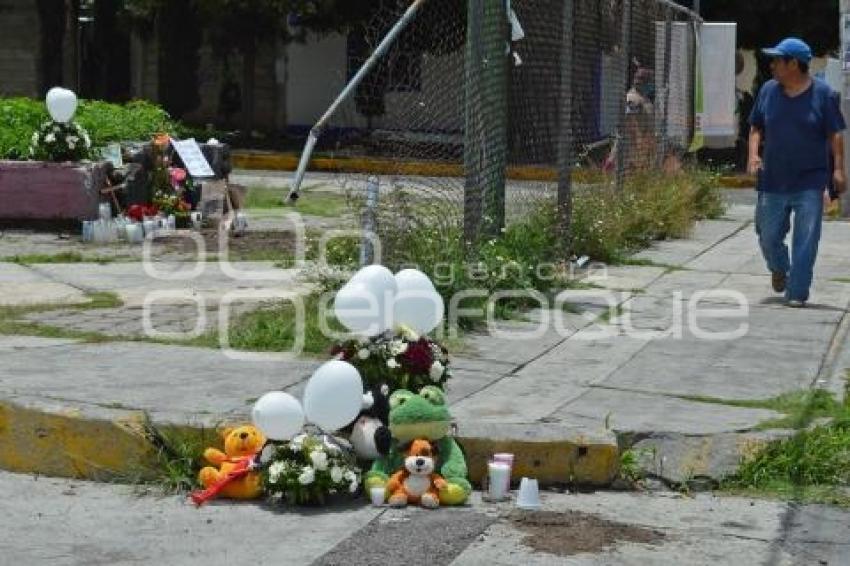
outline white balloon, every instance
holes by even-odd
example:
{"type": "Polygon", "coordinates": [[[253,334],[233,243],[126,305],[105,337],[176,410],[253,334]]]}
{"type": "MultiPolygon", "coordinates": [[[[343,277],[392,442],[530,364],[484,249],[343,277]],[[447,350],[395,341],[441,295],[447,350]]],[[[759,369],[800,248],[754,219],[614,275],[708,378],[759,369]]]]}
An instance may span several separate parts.
{"type": "Polygon", "coordinates": [[[66,123],[72,119],[77,109],[78,101],[74,92],[70,90],[58,87],[54,87],[49,90],[46,96],[46,103],[48,111],[53,120],[57,122],[66,123]]]}
{"type": "Polygon", "coordinates": [[[303,397],[305,414],[309,422],[318,426],[326,432],[333,432],[351,423],[357,416],[361,410],[363,399],[363,384],[361,376],[355,367],[346,362],[335,360],[324,364],[317,369],[308,381],[303,397]]]}
{"type": "Polygon", "coordinates": [[[435,290],[406,290],[398,293],[394,303],[393,320],[396,327],[403,325],[408,327],[420,334],[427,334],[436,328],[442,321],[445,309],[442,297],[435,290]]]}
{"type": "Polygon", "coordinates": [[[379,334],[389,327],[389,309],[364,283],[350,282],[338,291],[334,301],[334,313],[339,321],[353,333],[365,336],[374,336],[379,334]]]}
{"type": "Polygon", "coordinates": [[[300,403],[292,395],[279,391],[275,391],[265,394],[256,401],[252,409],[252,421],[263,433],[270,440],[284,441],[289,440],[301,431],[304,423],[304,414],[300,403]]]}
{"type": "Polygon", "coordinates": [[[382,300],[386,300],[387,304],[391,304],[394,296],[397,290],[397,280],[389,269],[380,265],[370,265],[361,269],[350,279],[349,283],[353,284],[360,283],[364,284],[376,297],[382,300]],[[388,300],[385,299],[389,296],[388,300]]]}
{"type": "Polygon", "coordinates": [[[394,277],[397,285],[398,292],[416,290],[428,290],[437,292],[430,278],[424,273],[415,269],[406,269],[398,272],[394,277]]]}
{"type": "Polygon", "coordinates": [[[444,304],[442,298],[437,292],[430,278],[424,273],[415,269],[406,269],[396,273],[397,292],[393,307],[393,323],[395,327],[402,325],[409,327],[420,334],[427,334],[439,325],[444,315],[444,304]]]}

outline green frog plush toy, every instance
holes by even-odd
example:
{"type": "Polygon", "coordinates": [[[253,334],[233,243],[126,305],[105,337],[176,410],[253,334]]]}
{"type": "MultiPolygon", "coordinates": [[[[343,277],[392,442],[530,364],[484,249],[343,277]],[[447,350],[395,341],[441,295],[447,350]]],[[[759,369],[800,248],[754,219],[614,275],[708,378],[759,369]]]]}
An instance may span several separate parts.
{"type": "Polygon", "coordinates": [[[447,486],[439,492],[440,504],[445,505],[459,505],[464,503],[471,492],[471,485],[467,478],[467,468],[464,454],[455,440],[449,434],[450,423],[451,419],[443,392],[436,386],[426,386],[417,394],[407,390],[396,390],[390,398],[389,428],[393,438],[393,443],[388,454],[374,461],[372,468],[366,475],[365,481],[367,489],[385,485],[389,476],[404,465],[404,446],[416,439],[428,439],[436,448],[439,467],[436,471],[446,480],[447,486]]]}

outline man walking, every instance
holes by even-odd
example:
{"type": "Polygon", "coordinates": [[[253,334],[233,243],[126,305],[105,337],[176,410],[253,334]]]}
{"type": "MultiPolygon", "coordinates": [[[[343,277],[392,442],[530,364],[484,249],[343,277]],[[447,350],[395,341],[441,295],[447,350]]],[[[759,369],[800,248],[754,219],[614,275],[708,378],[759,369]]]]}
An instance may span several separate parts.
{"type": "Polygon", "coordinates": [[[748,173],[758,175],[756,217],[756,230],[763,255],[770,271],[773,289],[778,293],[784,292],[787,305],[802,308],[808,299],[821,232],[824,192],[830,184],[839,195],[846,188],[842,131],[846,126],[839,107],[829,85],[808,75],[812,52],[806,43],[796,38],[787,38],[773,48],[761,50],[771,58],[771,69],[774,79],[763,84],[750,117],[748,173]],[[793,212],[792,254],[790,259],[785,239],[790,229],[793,212]],[[758,154],[763,141],[764,145],[763,158],[758,154]]]}

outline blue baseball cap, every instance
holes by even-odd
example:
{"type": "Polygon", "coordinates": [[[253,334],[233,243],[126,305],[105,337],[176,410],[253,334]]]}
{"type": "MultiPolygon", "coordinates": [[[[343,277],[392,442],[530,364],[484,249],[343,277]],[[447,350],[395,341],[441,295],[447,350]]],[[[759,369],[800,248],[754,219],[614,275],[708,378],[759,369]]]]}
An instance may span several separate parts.
{"type": "Polygon", "coordinates": [[[772,57],[787,57],[796,59],[804,63],[809,63],[812,58],[812,51],[808,44],[798,38],[790,37],[783,40],[774,47],[762,49],[762,54],[772,57]]]}

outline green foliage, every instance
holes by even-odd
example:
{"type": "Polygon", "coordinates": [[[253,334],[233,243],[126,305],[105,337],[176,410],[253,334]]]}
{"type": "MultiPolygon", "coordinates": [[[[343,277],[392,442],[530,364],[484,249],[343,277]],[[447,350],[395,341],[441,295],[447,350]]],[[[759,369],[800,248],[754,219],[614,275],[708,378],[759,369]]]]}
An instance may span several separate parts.
{"type": "Polygon", "coordinates": [[[603,186],[592,187],[575,195],[573,206],[572,231],[572,250],[575,255],[587,255],[597,261],[619,261],[627,254],[648,245],[651,241],[687,236],[695,220],[720,217],[725,210],[719,185],[719,175],[695,170],[672,175],[662,175],[655,172],[636,174],[629,179],[621,195],[613,187],[603,186]]]}
{"type": "Polygon", "coordinates": [[[756,2],[743,2],[739,0],[713,0],[703,2],[702,14],[707,21],[736,21],[739,47],[756,49],[777,44],[783,37],[796,36],[805,39],[817,54],[822,54],[837,50],[839,45],[837,16],[839,12],[839,0],[810,0],[806,2],[790,2],[783,0],[763,0],[756,2]]]}
{"type": "Polygon", "coordinates": [[[136,100],[123,105],[109,103],[101,101],[83,101],[78,111],[75,119],[89,131],[94,147],[100,147],[112,142],[147,140],[156,133],[163,132],[178,136],[182,136],[182,126],[171,119],[167,112],[155,104],[146,101],[136,100]]]}
{"type": "MultiPolygon", "coordinates": [[[[771,443],[744,462],[736,473],[724,481],[723,486],[726,490],[764,493],[794,500],[850,504],[850,403],[850,397],[846,393],[843,402],[837,401],[831,393],[821,390],[795,392],[746,406],[760,406],[788,413],[786,418],[765,425],[798,429],[794,436],[771,443]],[[812,427],[815,420],[828,421],[812,427]]],[[[850,381],[844,386],[850,394],[850,381]]]]}
{"type": "Polygon", "coordinates": [[[157,486],[163,493],[173,493],[186,492],[199,487],[198,475],[202,467],[207,464],[202,456],[207,447],[220,444],[220,439],[212,432],[202,428],[199,432],[191,429],[185,430],[176,427],[158,428],[147,417],[143,425],[143,431],[155,450],[155,457],[152,462],[145,463],[139,468],[136,478],[127,478],[139,483],[157,486]]]}
{"type": "Polygon", "coordinates": [[[782,413],[784,417],[764,422],[759,425],[759,429],[774,429],[778,428],[799,429],[809,426],[815,419],[841,417],[845,415],[846,407],[836,400],[831,392],[820,389],[788,392],[772,398],[756,400],[745,400],[723,399],[701,396],[677,396],[682,399],[704,403],[718,404],[739,407],[767,409],[782,413]]]}
{"type": "Polygon", "coordinates": [[[44,104],[28,98],[0,98],[0,159],[24,160],[29,158],[29,152],[32,136],[49,117],[44,104]]]}
{"type": "MultiPolygon", "coordinates": [[[[111,142],[147,140],[156,132],[168,132],[179,136],[182,132],[181,126],[172,120],[164,110],[155,104],[143,101],[135,101],[122,105],[108,103],[100,101],[82,101],[74,120],[87,130],[94,148],[101,147],[111,142]]],[[[49,118],[44,102],[34,99],[20,98],[0,98],[0,159],[23,160],[29,158],[29,148],[33,135],[49,118]]]]}
{"type": "MultiPolygon", "coordinates": [[[[294,345],[296,333],[296,310],[290,302],[285,304],[271,305],[240,316],[232,325],[229,334],[229,343],[231,348],[241,350],[269,352],[291,351],[294,345]]],[[[322,329],[320,298],[314,295],[305,298],[304,303],[305,314],[304,331],[304,352],[309,354],[326,355],[334,343],[333,339],[325,334],[322,329]]],[[[345,332],[343,328],[330,313],[327,326],[338,332],[345,332]]]]}

